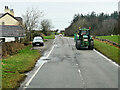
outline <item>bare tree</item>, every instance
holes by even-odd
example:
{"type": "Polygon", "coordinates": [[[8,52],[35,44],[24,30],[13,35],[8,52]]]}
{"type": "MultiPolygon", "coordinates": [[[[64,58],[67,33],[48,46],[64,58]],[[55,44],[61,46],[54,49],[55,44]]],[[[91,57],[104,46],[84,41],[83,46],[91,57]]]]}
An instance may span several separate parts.
{"type": "Polygon", "coordinates": [[[43,19],[41,22],[41,29],[43,33],[47,35],[47,32],[51,30],[53,27],[51,21],[47,19],[43,19]]]}
{"type": "Polygon", "coordinates": [[[30,8],[32,9],[27,9],[25,14],[23,16],[23,26],[25,27],[27,39],[30,40],[31,40],[31,31],[37,29],[39,24],[40,17],[44,16],[43,15],[43,12],[40,12],[38,9],[34,8],[30,8]]]}

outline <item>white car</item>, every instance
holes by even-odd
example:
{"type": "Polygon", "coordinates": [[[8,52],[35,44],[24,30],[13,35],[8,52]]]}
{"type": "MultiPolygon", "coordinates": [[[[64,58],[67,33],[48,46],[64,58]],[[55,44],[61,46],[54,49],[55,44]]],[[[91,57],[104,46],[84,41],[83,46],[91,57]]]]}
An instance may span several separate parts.
{"type": "Polygon", "coordinates": [[[34,37],[32,44],[34,46],[44,46],[44,42],[42,38],[43,37],[34,37]]]}
{"type": "Polygon", "coordinates": [[[64,35],[60,34],[59,33],[59,37],[62,37],[64,35]]]}

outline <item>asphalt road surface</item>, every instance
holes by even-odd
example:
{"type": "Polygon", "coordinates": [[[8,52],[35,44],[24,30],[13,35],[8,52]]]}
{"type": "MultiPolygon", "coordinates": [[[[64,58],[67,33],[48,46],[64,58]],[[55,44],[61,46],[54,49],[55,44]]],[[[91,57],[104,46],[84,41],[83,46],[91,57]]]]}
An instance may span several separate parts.
{"type": "Polygon", "coordinates": [[[30,84],[26,87],[29,88],[81,88],[84,90],[88,88],[93,88],[90,90],[97,90],[97,88],[103,88],[98,90],[105,90],[103,89],[108,88],[108,90],[118,90],[113,88],[118,88],[118,66],[115,65],[97,53],[93,50],[77,50],[75,47],[73,38],[65,37],[61,37],[57,36],[54,42],[52,49],[47,57],[48,58],[47,63],[44,63],[29,83],[30,84]]]}

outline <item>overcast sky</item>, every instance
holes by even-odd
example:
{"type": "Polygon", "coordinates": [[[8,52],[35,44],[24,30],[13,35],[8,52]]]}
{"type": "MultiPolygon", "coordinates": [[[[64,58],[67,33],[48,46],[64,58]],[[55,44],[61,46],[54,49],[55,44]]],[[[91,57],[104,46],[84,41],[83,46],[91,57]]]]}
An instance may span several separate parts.
{"type": "Polygon", "coordinates": [[[27,9],[32,7],[37,8],[41,11],[44,11],[45,16],[43,17],[51,20],[54,27],[56,27],[53,29],[62,29],[62,30],[67,27],[68,27],[70,23],[68,23],[72,20],[75,13],[80,13],[81,15],[81,13],[85,14],[90,13],[93,11],[94,11],[98,14],[102,12],[110,14],[111,13],[118,10],[118,1],[120,0],[5,0],[7,1],[3,0],[0,0],[0,13],[3,12],[4,12],[4,6],[8,6],[9,8],[14,9],[15,15],[16,16],[21,16],[26,13],[25,12],[27,9]]]}

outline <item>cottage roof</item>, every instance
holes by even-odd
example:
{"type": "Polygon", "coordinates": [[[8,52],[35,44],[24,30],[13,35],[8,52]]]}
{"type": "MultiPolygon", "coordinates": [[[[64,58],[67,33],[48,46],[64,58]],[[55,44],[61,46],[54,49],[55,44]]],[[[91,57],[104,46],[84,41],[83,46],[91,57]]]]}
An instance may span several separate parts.
{"type": "Polygon", "coordinates": [[[25,31],[23,27],[21,26],[15,26],[11,25],[11,26],[6,25],[2,25],[0,26],[2,30],[2,37],[23,37],[24,35],[24,31],[25,31]]]}
{"type": "Polygon", "coordinates": [[[18,21],[22,22],[22,18],[20,17],[15,17],[18,21]]]}

